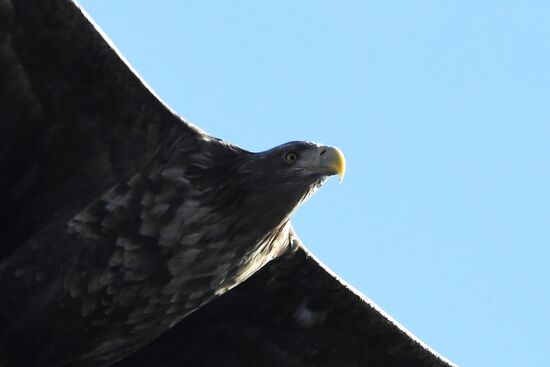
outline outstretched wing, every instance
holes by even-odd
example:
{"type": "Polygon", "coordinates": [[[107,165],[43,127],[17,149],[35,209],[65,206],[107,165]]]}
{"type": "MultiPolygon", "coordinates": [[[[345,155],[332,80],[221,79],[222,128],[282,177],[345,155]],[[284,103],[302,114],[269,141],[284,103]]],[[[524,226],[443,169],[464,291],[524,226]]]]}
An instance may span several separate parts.
{"type": "Polygon", "coordinates": [[[375,366],[394,367],[411,366],[420,367],[453,366],[400,326],[369,300],[342,282],[305,249],[299,240],[295,239],[296,250],[270,263],[252,277],[227,294],[205,306],[184,320],[162,337],[124,361],[118,363],[115,367],[238,366],[292,366],[296,367],[315,366],[375,366]]]}
{"type": "Polygon", "coordinates": [[[5,257],[43,227],[54,220],[66,218],[107,188],[129,177],[137,168],[146,166],[150,160],[168,153],[175,139],[188,139],[190,146],[201,133],[172,113],[143,83],[75,4],[68,0],[1,0],[0,8],[0,259],[5,257]]]}

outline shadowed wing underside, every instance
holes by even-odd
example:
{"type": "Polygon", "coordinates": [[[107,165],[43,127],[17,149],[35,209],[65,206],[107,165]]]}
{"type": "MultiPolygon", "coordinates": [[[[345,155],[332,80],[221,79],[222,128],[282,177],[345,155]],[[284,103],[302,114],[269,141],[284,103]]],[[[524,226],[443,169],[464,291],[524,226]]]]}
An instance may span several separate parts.
{"type": "Polygon", "coordinates": [[[173,367],[182,365],[189,366],[291,366],[295,367],[316,366],[383,366],[387,367],[410,366],[452,366],[452,362],[447,361],[426,346],[400,326],[373,303],[343,283],[323,266],[303,246],[299,240],[294,237],[295,250],[270,263],[248,280],[218,300],[211,303],[191,315],[162,337],[116,366],[120,367],[143,366],[173,367]]]}

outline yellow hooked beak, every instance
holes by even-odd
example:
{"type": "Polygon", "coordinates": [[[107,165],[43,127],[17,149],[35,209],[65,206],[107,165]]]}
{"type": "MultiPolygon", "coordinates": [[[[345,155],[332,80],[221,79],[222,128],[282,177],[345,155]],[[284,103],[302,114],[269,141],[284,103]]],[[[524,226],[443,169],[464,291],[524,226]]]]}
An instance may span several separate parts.
{"type": "Polygon", "coordinates": [[[339,181],[342,182],[345,173],[346,165],[345,158],[341,150],[335,147],[320,147],[320,166],[327,169],[330,174],[334,174],[339,176],[339,181]]]}

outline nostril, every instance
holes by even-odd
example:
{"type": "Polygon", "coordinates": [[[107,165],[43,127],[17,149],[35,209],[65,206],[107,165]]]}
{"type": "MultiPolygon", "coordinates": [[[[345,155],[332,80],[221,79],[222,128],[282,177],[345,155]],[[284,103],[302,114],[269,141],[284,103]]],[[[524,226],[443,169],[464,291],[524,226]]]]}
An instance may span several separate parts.
{"type": "Polygon", "coordinates": [[[325,154],[327,150],[325,149],[319,154],[321,155],[325,154]]]}

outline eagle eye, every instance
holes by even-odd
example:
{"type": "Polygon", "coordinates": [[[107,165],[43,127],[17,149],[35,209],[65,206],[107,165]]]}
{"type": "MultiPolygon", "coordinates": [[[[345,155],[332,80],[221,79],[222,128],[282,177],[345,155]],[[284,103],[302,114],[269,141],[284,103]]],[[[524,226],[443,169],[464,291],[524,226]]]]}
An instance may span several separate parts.
{"type": "Polygon", "coordinates": [[[286,153],[286,154],[284,158],[285,162],[290,163],[294,162],[298,157],[297,153],[291,152],[286,153]]]}

